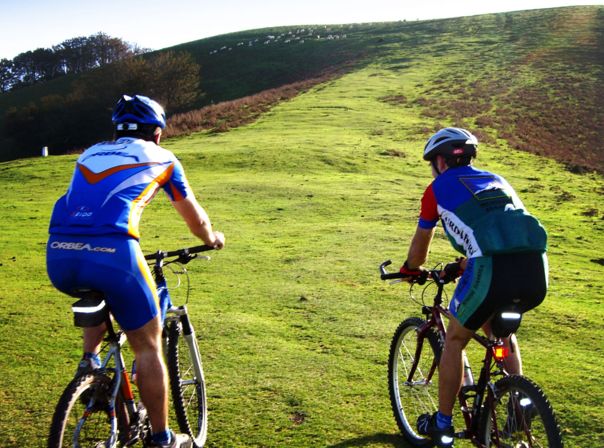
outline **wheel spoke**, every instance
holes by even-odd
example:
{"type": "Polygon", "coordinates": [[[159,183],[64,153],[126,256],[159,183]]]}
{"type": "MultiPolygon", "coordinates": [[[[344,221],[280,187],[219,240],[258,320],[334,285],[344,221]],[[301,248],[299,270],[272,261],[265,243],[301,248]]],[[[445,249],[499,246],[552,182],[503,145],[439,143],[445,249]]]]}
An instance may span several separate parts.
{"type": "Polygon", "coordinates": [[[73,382],[67,387],[60,400],[55,411],[49,437],[49,446],[58,447],[91,447],[104,446],[111,437],[111,414],[107,406],[109,401],[108,395],[110,380],[107,376],[100,374],[96,375],[88,375],[73,382]]]}
{"type": "Polygon", "coordinates": [[[392,340],[389,364],[389,386],[393,412],[399,428],[405,437],[414,445],[423,446],[425,439],[416,432],[416,423],[419,416],[424,413],[432,413],[437,409],[438,393],[437,387],[433,382],[436,376],[429,381],[427,377],[432,370],[434,361],[439,354],[435,333],[429,333],[423,341],[422,348],[416,363],[418,336],[417,329],[425,323],[422,319],[412,318],[405,321],[398,327],[392,340]],[[409,377],[413,371],[413,377],[409,377]]]}
{"type": "Polygon", "coordinates": [[[529,380],[521,376],[513,375],[499,380],[495,386],[497,393],[497,399],[487,404],[483,426],[483,440],[487,440],[486,447],[507,446],[524,448],[557,447],[562,447],[560,432],[551,407],[541,389],[529,380]]]}
{"type": "Polygon", "coordinates": [[[176,322],[169,327],[168,348],[168,369],[170,376],[175,413],[181,431],[190,435],[194,438],[197,445],[204,445],[207,431],[207,412],[205,392],[205,385],[202,378],[197,378],[197,370],[193,363],[192,359],[202,359],[199,355],[191,356],[189,346],[180,332],[176,322]]]}

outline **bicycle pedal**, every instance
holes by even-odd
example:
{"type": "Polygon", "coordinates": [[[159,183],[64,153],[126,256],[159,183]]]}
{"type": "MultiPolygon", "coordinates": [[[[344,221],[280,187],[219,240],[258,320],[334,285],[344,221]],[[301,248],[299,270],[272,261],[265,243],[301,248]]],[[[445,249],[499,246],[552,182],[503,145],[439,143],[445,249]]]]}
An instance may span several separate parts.
{"type": "Polygon", "coordinates": [[[141,440],[139,436],[135,436],[131,439],[126,442],[124,446],[126,446],[126,447],[135,445],[141,440]]]}

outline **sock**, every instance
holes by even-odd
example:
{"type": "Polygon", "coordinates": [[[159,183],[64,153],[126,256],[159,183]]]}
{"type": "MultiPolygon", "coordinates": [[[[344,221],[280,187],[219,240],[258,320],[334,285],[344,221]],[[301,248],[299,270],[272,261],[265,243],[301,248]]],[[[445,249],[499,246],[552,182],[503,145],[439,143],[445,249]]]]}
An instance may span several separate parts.
{"type": "Polygon", "coordinates": [[[445,429],[449,428],[452,424],[452,416],[447,416],[443,414],[439,411],[436,415],[436,425],[438,429],[445,429]]]}
{"type": "Polygon", "coordinates": [[[171,442],[171,433],[169,429],[165,429],[167,430],[161,432],[155,433],[152,434],[151,438],[153,442],[160,444],[167,444],[171,442]]]}
{"type": "Polygon", "coordinates": [[[96,353],[86,352],[83,355],[83,359],[91,360],[91,364],[92,368],[99,368],[101,365],[101,361],[99,357],[96,353]]]}

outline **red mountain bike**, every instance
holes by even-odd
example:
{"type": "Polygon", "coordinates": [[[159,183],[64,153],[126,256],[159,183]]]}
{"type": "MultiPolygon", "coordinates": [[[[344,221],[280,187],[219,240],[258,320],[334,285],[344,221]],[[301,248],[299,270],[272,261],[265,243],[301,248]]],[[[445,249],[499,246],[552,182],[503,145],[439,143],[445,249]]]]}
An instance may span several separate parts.
{"type": "MultiPolygon", "coordinates": [[[[455,434],[455,438],[468,440],[477,447],[520,448],[546,447],[559,448],[563,446],[560,430],[551,405],[540,387],[526,377],[519,375],[509,375],[505,370],[503,362],[507,354],[502,340],[519,329],[522,315],[513,308],[498,310],[491,322],[493,339],[476,334],[472,338],[486,350],[478,380],[474,382],[467,358],[464,353],[464,384],[458,395],[459,413],[463,418],[462,430],[455,434]]],[[[445,328],[442,317],[448,317],[449,313],[443,305],[444,286],[447,281],[441,278],[441,270],[430,270],[428,278],[419,298],[413,294],[415,284],[411,285],[410,298],[419,305],[425,318],[411,317],[403,321],[395,331],[390,348],[388,380],[391,403],[396,422],[405,439],[414,447],[430,447],[434,445],[430,439],[418,434],[416,424],[418,417],[422,414],[435,412],[438,408],[438,366],[445,338],[445,328]],[[431,305],[423,298],[431,288],[436,288],[431,305]]],[[[380,265],[381,279],[399,282],[407,276],[400,273],[388,273],[386,267],[392,263],[388,260],[380,265]]]]}

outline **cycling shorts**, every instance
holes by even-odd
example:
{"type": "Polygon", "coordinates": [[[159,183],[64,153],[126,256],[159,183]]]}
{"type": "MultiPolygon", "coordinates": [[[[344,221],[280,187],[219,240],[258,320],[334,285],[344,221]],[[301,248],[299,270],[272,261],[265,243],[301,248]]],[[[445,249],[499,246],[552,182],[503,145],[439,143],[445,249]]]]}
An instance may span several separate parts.
{"type": "Polygon", "coordinates": [[[118,235],[105,236],[75,235],[51,235],[47,245],[47,269],[49,277],[55,287],[66,294],[77,297],[77,290],[86,289],[96,290],[102,293],[115,319],[123,329],[128,331],[138,329],[153,319],[158,314],[159,302],[155,282],[137,240],[130,237],[118,235]]]}
{"type": "Polygon", "coordinates": [[[544,300],[547,290],[548,267],[546,254],[539,252],[523,252],[517,253],[470,258],[463,274],[459,280],[449,307],[451,314],[466,328],[475,331],[488,321],[495,312],[507,305],[516,305],[521,312],[525,312],[537,306],[544,300]]]}

